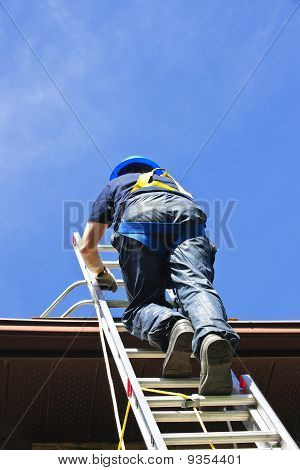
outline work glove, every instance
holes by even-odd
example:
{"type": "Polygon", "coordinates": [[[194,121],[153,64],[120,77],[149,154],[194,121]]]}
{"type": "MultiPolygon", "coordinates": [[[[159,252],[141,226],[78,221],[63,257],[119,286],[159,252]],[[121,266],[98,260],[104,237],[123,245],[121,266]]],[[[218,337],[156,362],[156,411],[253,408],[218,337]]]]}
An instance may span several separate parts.
{"type": "Polygon", "coordinates": [[[103,290],[109,290],[113,292],[117,292],[118,286],[116,280],[114,276],[108,268],[104,267],[104,270],[95,277],[96,285],[97,285],[103,290]]]}

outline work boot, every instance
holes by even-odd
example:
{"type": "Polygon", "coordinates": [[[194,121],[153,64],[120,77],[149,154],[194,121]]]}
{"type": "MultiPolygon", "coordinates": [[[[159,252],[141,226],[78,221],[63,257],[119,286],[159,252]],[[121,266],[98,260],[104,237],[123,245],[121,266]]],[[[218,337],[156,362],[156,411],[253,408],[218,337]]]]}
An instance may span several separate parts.
{"type": "Polygon", "coordinates": [[[230,342],[223,338],[215,334],[209,334],[204,337],[200,350],[201,371],[200,376],[199,394],[204,395],[231,395],[233,386],[231,373],[232,351],[230,342]]]}
{"type": "Polygon", "coordinates": [[[192,376],[192,367],[190,362],[190,358],[192,351],[192,342],[194,334],[194,330],[191,323],[188,319],[181,319],[176,322],[172,329],[170,334],[169,345],[163,365],[162,377],[169,378],[186,378],[192,376]]]}

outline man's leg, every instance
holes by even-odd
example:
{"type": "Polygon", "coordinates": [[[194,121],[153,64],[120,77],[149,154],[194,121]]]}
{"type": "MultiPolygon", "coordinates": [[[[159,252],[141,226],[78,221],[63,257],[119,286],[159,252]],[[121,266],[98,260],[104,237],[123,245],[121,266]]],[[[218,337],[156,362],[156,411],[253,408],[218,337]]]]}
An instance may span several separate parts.
{"type": "Polygon", "coordinates": [[[151,346],[166,352],[169,344],[169,339],[172,328],[177,321],[186,317],[179,312],[174,311],[166,300],[165,295],[165,291],[168,272],[167,261],[150,250],[139,242],[128,237],[118,235],[112,242],[119,252],[119,259],[125,283],[128,298],[130,303],[125,312],[122,319],[127,330],[132,334],[142,340],[147,340],[151,346]]]}
{"type": "Polygon", "coordinates": [[[177,293],[183,314],[190,318],[195,330],[195,336],[193,342],[193,350],[195,355],[199,358],[200,349],[203,338],[209,333],[215,333],[220,335],[230,341],[233,349],[236,349],[239,339],[239,337],[227,322],[227,317],[225,309],[221,300],[217,292],[212,285],[213,277],[213,255],[211,246],[207,238],[203,237],[199,237],[193,239],[187,240],[176,247],[170,257],[171,279],[173,285],[177,293]]]}
{"type": "Polygon", "coordinates": [[[204,236],[193,239],[187,240],[176,247],[170,258],[171,277],[172,283],[176,291],[183,313],[189,317],[195,330],[195,334],[193,342],[193,350],[195,355],[201,362],[200,393],[207,394],[230,394],[232,387],[231,373],[230,372],[232,352],[237,346],[239,337],[227,322],[227,316],[222,302],[218,294],[212,285],[214,273],[213,268],[214,254],[208,239],[204,236]]]}

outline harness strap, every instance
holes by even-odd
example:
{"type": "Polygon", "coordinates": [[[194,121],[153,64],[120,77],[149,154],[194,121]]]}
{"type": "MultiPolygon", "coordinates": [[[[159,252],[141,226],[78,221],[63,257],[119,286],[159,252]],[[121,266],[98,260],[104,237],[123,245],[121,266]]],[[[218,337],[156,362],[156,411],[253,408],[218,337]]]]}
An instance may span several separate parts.
{"type": "Polygon", "coordinates": [[[179,223],[165,222],[130,222],[122,221],[118,229],[119,233],[127,234],[134,233],[144,233],[148,235],[165,234],[171,234],[177,236],[189,234],[194,235],[204,232],[205,224],[201,222],[193,221],[179,223]]]}
{"type": "Polygon", "coordinates": [[[187,195],[187,196],[192,198],[192,195],[186,191],[184,189],[165,169],[161,168],[156,168],[148,173],[144,173],[140,175],[136,183],[130,192],[134,192],[140,189],[147,187],[160,187],[172,191],[178,191],[183,194],[187,195]],[[153,180],[150,182],[154,175],[158,171],[162,172],[161,176],[170,178],[175,184],[176,188],[173,187],[165,183],[159,181],[153,180]]]}
{"type": "Polygon", "coordinates": [[[166,256],[168,249],[172,249],[187,239],[195,238],[201,236],[205,236],[205,224],[203,223],[192,222],[176,223],[154,222],[128,222],[122,221],[119,226],[117,231],[120,234],[136,240],[148,247],[150,249],[157,252],[160,256],[166,256]],[[169,246],[165,247],[166,241],[169,246]]]}

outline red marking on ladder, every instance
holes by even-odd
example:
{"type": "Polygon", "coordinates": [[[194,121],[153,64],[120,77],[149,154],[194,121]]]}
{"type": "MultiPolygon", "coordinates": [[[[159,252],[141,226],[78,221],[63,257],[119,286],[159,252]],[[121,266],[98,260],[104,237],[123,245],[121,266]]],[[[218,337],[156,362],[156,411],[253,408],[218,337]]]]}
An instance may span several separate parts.
{"type": "Polygon", "coordinates": [[[74,234],[72,237],[72,245],[75,246],[76,246],[76,240],[74,234]]]}
{"type": "Polygon", "coordinates": [[[132,387],[131,383],[129,379],[127,379],[127,397],[129,397],[129,399],[132,395],[132,387]]]}
{"type": "Polygon", "coordinates": [[[239,377],[239,381],[240,387],[243,391],[245,394],[246,392],[247,384],[245,380],[242,375],[239,377]]]}

